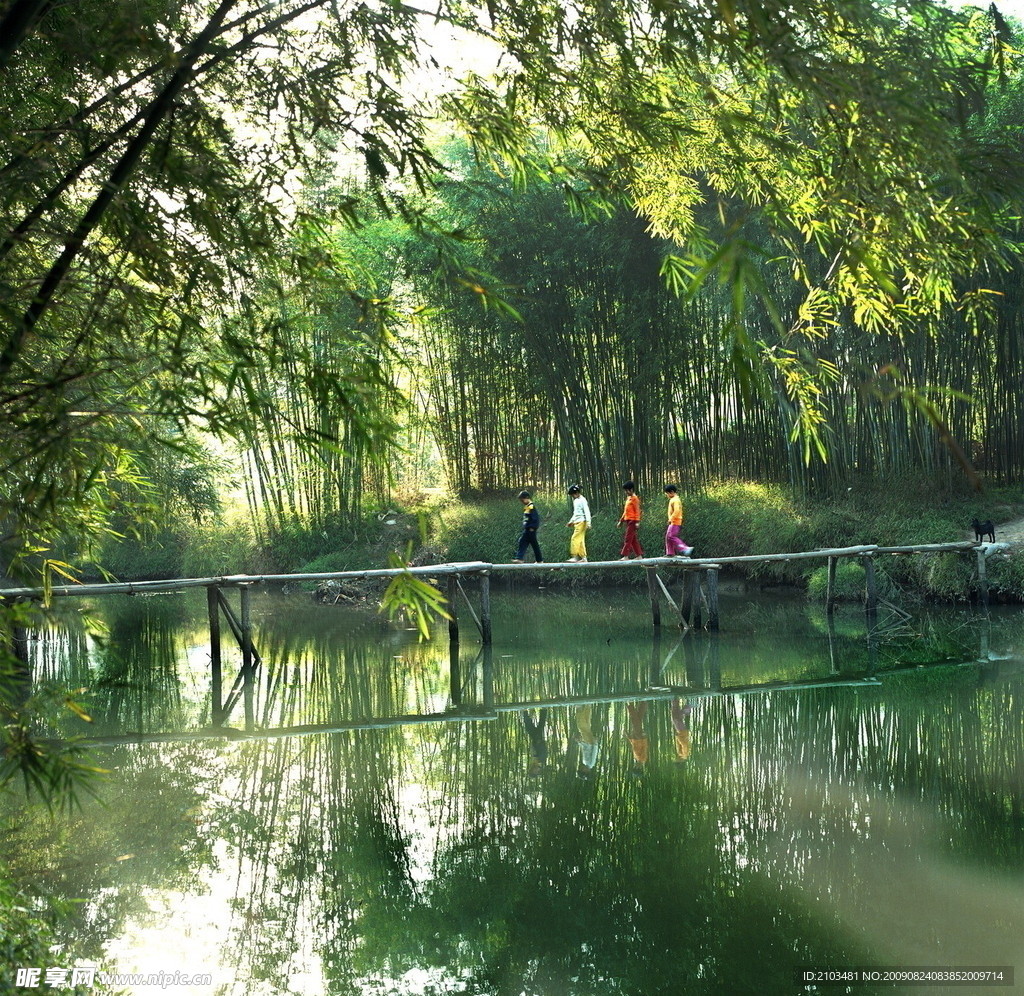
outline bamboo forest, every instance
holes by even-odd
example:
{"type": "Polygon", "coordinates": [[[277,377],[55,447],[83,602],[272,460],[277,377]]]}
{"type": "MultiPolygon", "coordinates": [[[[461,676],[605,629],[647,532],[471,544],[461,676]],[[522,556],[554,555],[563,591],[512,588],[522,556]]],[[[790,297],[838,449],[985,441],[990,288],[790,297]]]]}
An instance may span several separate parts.
{"type": "Polygon", "coordinates": [[[38,992],[246,996],[638,996],[1016,991],[1024,908],[1024,6],[1017,0],[485,0],[0,0],[0,996],[38,992]]]}

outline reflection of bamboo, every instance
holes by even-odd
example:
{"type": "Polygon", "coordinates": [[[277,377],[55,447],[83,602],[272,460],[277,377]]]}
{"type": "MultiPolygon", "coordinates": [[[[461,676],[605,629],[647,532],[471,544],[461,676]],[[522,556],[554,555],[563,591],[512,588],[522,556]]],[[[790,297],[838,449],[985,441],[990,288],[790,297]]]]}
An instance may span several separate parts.
{"type": "MultiPolygon", "coordinates": [[[[427,945],[437,963],[461,970],[493,969],[498,958],[538,957],[534,924],[522,912],[542,906],[565,924],[539,956],[555,958],[587,941],[594,945],[593,970],[636,963],[650,973],[654,950],[704,950],[735,918],[736,905],[770,887],[798,891],[811,875],[824,916],[839,910],[868,918],[878,869],[857,861],[913,848],[911,870],[930,867],[920,831],[935,825],[947,839],[971,840],[979,821],[989,828],[998,856],[1010,862],[1019,857],[1020,799],[1013,803],[1024,744],[1024,709],[1015,689],[943,688],[893,683],[882,694],[826,695],[815,688],[745,700],[705,696],[694,713],[701,762],[669,776],[670,721],[666,707],[650,709],[651,765],[647,781],[626,779],[628,749],[603,751],[599,777],[591,785],[550,773],[538,802],[523,795],[524,741],[515,714],[481,725],[420,727],[406,740],[396,733],[337,736],[304,745],[243,745],[241,787],[226,815],[239,815],[237,929],[247,943],[225,946],[241,960],[281,954],[266,942],[269,933],[309,944],[339,978],[359,971],[385,970],[386,955],[359,932],[405,926],[410,951],[427,945]],[[430,874],[414,890],[398,792],[412,782],[434,838],[427,843],[430,874]],[[493,930],[489,895],[506,916],[500,950],[489,960],[483,932],[493,930]],[[702,918],[674,920],[663,913],[683,893],[703,911],[702,918]],[[436,936],[439,917],[464,927],[448,947],[436,936]]],[[[763,925],[762,938],[784,947],[788,906],[763,925]]],[[[551,722],[552,742],[572,727],[565,714],[551,722]]]]}
{"type": "Polygon", "coordinates": [[[97,706],[92,709],[95,718],[101,718],[109,724],[143,731],[184,725],[181,709],[181,687],[177,672],[180,648],[178,641],[180,603],[175,600],[140,599],[136,600],[117,600],[99,603],[98,608],[110,613],[112,618],[107,627],[111,638],[103,644],[98,665],[98,675],[91,675],[85,683],[97,686],[92,697],[97,706]]]}
{"type": "MultiPolygon", "coordinates": [[[[285,745],[254,745],[243,754],[244,767],[233,809],[251,815],[241,825],[237,840],[238,884],[236,931],[241,942],[230,947],[251,961],[254,952],[266,948],[266,936],[256,931],[266,916],[273,920],[276,935],[297,939],[316,924],[317,932],[312,941],[322,960],[347,973],[357,937],[354,932],[357,913],[368,897],[408,894],[411,889],[411,866],[395,793],[400,769],[389,760],[401,758],[400,741],[369,732],[359,737],[333,738],[296,751],[285,745]]],[[[277,955],[279,964],[266,966],[271,972],[282,970],[280,955],[271,947],[267,954],[277,955]]]]}

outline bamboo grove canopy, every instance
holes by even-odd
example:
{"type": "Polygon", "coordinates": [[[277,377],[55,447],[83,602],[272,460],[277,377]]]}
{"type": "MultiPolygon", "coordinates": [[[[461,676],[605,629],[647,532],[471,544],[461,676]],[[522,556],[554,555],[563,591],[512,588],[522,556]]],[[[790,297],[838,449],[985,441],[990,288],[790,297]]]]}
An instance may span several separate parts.
{"type": "MultiPolygon", "coordinates": [[[[824,0],[628,0],[624,3],[443,0],[429,10],[396,2],[95,0],[66,5],[48,0],[9,0],[0,6],[0,208],[3,230],[0,242],[0,560],[45,549],[57,534],[95,534],[120,501],[146,506],[161,453],[188,453],[190,426],[247,442],[271,422],[284,425],[292,444],[342,465],[383,454],[398,430],[391,333],[405,320],[400,301],[371,294],[346,241],[327,237],[335,223],[357,228],[370,215],[398,220],[436,253],[436,282],[502,310],[503,290],[459,255],[467,233],[432,215],[430,192],[447,171],[431,142],[438,129],[464,135],[477,157],[496,156],[519,187],[542,176],[585,218],[627,207],[671,247],[659,262],[665,286],[686,301],[720,280],[727,289],[720,339],[731,374],[751,399],[769,382],[782,388],[804,456],[827,453],[822,391],[843,358],[820,348],[840,319],[879,336],[911,334],[955,309],[983,335],[992,303],[984,279],[1013,261],[1022,171],[1013,115],[1018,77],[1007,25],[995,9],[954,11],[924,0],[894,3],[824,0]],[[456,82],[442,74],[438,37],[493,53],[490,67],[456,82]],[[302,184],[342,161],[352,168],[351,184],[320,184],[316,199],[302,184]],[[752,226],[771,237],[771,260],[751,239],[752,226]],[[280,403],[299,390],[308,402],[298,410],[280,403]],[[786,294],[765,274],[787,273],[786,294]]],[[[946,425],[933,403],[921,403],[941,432],[946,425]]]]}

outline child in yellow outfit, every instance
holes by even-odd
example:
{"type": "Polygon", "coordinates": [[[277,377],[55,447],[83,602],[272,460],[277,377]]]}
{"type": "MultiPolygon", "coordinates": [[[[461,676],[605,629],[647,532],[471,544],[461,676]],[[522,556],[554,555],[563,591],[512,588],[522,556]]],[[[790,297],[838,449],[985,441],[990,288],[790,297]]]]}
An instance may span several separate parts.
{"type": "Polygon", "coordinates": [[[685,510],[682,502],[678,495],[678,487],[673,484],[668,484],[663,489],[668,497],[668,506],[667,510],[668,522],[665,538],[665,556],[688,556],[693,553],[693,548],[685,543],[680,536],[680,530],[685,518],[685,510]]]}
{"type": "Polygon", "coordinates": [[[570,562],[587,562],[587,554],[585,538],[591,523],[591,515],[588,503],[579,485],[573,485],[568,490],[569,497],[573,500],[573,512],[567,526],[574,528],[570,543],[570,562]]]}

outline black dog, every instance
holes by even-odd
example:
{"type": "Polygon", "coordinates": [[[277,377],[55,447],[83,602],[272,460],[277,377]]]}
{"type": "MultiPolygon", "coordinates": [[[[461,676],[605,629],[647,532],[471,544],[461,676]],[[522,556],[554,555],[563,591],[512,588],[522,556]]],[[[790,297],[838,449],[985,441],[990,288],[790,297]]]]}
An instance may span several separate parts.
{"type": "Polygon", "coordinates": [[[982,542],[987,536],[988,542],[995,542],[994,529],[994,525],[992,521],[988,520],[981,522],[975,517],[970,524],[975,532],[976,542],[982,542]]]}

